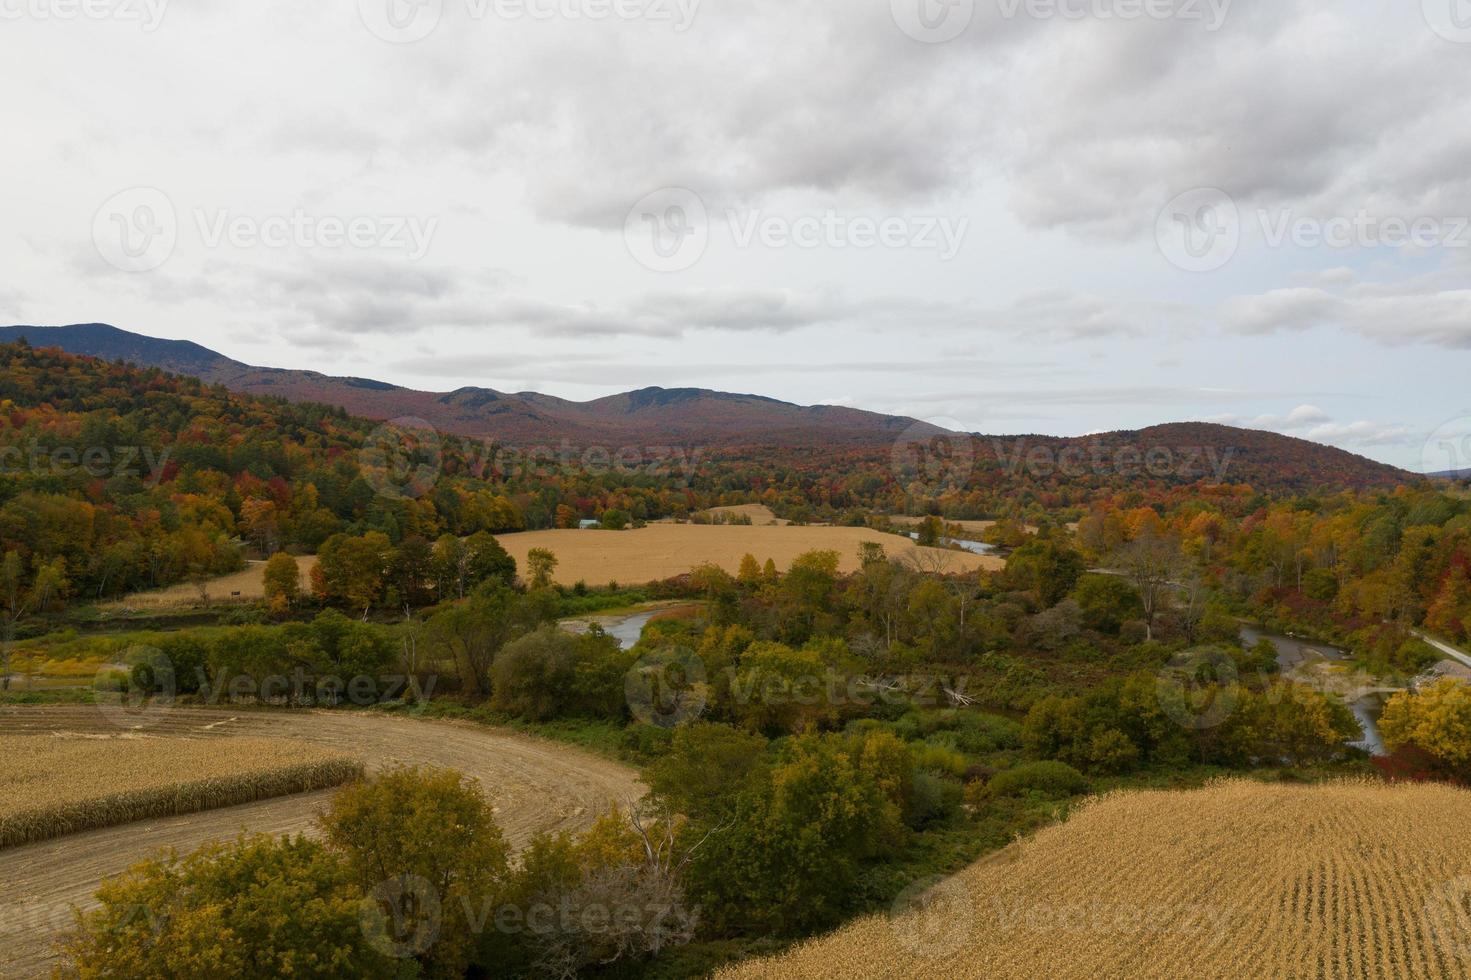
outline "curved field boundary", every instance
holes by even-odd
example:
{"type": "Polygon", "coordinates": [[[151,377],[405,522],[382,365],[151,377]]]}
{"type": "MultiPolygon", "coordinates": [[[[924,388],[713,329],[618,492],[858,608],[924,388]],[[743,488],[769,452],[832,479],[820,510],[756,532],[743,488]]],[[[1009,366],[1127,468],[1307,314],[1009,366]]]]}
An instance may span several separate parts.
{"type": "Polygon", "coordinates": [[[1390,786],[1368,782],[1296,787],[1237,781],[1198,790],[1120,793],[1088,802],[1072,818],[899,902],[893,915],[868,917],[783,955],[734,966],[717,974],[717,980],[948,978],[1099,980],[1106,978],[1258,977],[1369,978],[1471,978],[1471,853],[1465,829],[1471,822],[1471,791],[1433,784],[1390,786]]]}
{"type": "Polygon", "coordinates": [[[241,738],[226,740],[171,737],[151,738],[90,736],[0,735],[0,771],[13,787],[8,797],[0,797],[0,849],[61,837],[71,833],[159,817],[188,814],[338,786],[364,775],[364,764],[350,756],[315,744],[275,739],[241,738]]]}
{"type": "MultiPolygon", "coordinates": [[[[470,724],[337,712],[274,713],[174,708],[146,732],[225,739],[235,736],[291,738],[326,745],[365,760],[370,770],[396,764],[435,765],[459,769],[480,782],[510,843],[519,849],[540,831],[582,830],[613,804],[641,797],[645,790],[632,769],[573,747],[470,724]]],[[[159,850],[172,848],[184,853],[211,839],[231,839],[243,832],[313,833],[315,816],[332,794],[329,789],[188,815],[135,822],[0,851],[0,977],[27,977],[45,973],[52,963],[51,945],[57,932],[71,925],[70,905],[88,907],[99,882],[159,850]]],[[[0,707],[0,735],[39,732],[114,733],[118,731],[96,707],[0,707]]]]}

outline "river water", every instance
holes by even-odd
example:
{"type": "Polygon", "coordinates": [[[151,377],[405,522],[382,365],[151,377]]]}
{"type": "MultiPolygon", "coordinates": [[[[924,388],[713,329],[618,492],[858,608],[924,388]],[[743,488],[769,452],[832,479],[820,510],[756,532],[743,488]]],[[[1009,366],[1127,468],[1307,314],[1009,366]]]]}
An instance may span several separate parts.
{"type": "MultiPolygon", "coordinates": [[[[981,542],[958,539],[941,539],[942,546],[954,546],[977,555],[999,555],[999,549],[995,546],[981,542]]],[[[917,532],[909,532],[909,537],[914,540],[918,540],[919,536],[917,532]]]]}
{"type": "Polygon", "coordinates": [[[617,639],[622,649],[628,649],[634,646],[640,638],[644,627],[661,610],[653,609],[632,613],[588,616],[565,620],[560,623],[562,628],[575,633],[586,633],[592,624],[597,624],[607,633],[617,639]]]}
{"type": "MultiPolygon", "coordinates": [[[[1277,651],[1277,661],[1284,674],[1314,662],[1349,663],[1352,658],[1346,651],[1330,645],[1272,633],[1250,627],[1243,627],[1240,634],[1241,641],[1248,649],[1264,638],[1272,642],[1277,651]]],[[[1378,728],[1378,722],[1384,707],[1383,694],[1369,693],[1357,698],[1345,700],[1361,728],[1362,738],[1349,744],[1367,751],[1374,755],[1387,755],[1387,750],[1378,728]]]]}

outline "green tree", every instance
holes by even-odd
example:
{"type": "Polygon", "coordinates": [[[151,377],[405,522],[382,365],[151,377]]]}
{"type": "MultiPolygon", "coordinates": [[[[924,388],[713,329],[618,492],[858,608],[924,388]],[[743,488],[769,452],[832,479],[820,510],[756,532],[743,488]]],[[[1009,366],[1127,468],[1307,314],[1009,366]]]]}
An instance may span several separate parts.
{"type": "Polygon", "coordinates": [[[530,587],[534,589],[547,587],[551,584],[553,574],[559,563],[554,553],[548,549],[538,548],[529,549],[527,557],[528,570],[530,575],[530,587]]]}
{"type": "Polygon", "coordinates": [[[1140,617],[1143,611],[1137,592],[1126,580],[1116,576],[1097,574],[1083,575],[1072,595],[1082,610],[1085,625],[1099,632],[1117,635],[1124,622],[1140,617]]]}
{"type": "Polygon", "coordinates": [[[493,583],[509,587],[514,584],[517,572],[516,562],[494,536],[484,531],[473,534],[466,540],[460,556],[464,567],[463,580],[470,587],[478,587],[486,583],[493,583]]]}
{"type": "Polygon", "coordinates": [[[54,600],[62,596],[69,587],[65,560],[59,556],[47,563],[37,558],[31,574],[27,575],[24,561],[17,551],[7,551],[0,561],[0,614],[4,615],[0,623],[0,680],[0,689],[9,689],[11,646],[17,627],[27,616],[44,609],[54,600]]]}
{"type": "MultiPolygon", "coordinates": [[[[777,762],[739,796],[732,815],[694,856],[689,869],[690,890],[715,932],[754,930],[777,935],[797,935],[835,922],[854,905],[860,864],[901,842],[904,832],[899,788],[886,778],[889,768],[864,761],[865,740],[807,735],[787,742],[777,762]]],[[[709,828],[697,822],[690,827],[693,834],[707,833],[709,828]]]]}
{"type": "Polygon", "coordinates": [[[562,713],[570,703],[577,675],[578,655],[578,637],[549,624],[533,633],[507,644],[495,657],[492,669],[492,708],[535,721],[547,720],[562,713]]]}
{"type": "Polygon", "coordinates": [[[651,765],[646,775],[651,792],[666,801],[674,811],[696,819],[716,816],[726,811],[742,788],[748,775],[761,763],[767,744],[763,737],[719,723],[699,722],[676,728],[670,750],[651,765]]]}
{"type": "Polygon", "coordinates": [[[1053,537],[1029,541],[1014,551],[1007,559],[1006,576],[1015,587],[1034,592],[1043,608],[1050,608],[1069,595],[1074,589],[1086,570],[1082,556],[1065,541],[1053,537]]]}
{"type": "MultiPolygon", "coordinates": [[[[422,881],[432,893],[432,904],[440,909],[438,929],[432,945],[418,952],[418,960],[432,976],[463,977],[471,958],[478,918],[494,908],[504,889],[509,869],[509,849],[478,783],[452,770],[402,768],[390,770],[337,792],[319,822],[329,843],[346,856],[359,884],[366,894],[412,895],[416,901],[426,898],[416,887],[422,881]]],[[[390,927],[401,920],[394,913],[406,913],[408,932],[414,935],[423,908],[387,909],[384,916],[390,927]]]]}
{"type": "Polygon", "coordinates": [[[300,569],[294,557],[285,553],[277,553],[267,561],[264,571],[264,590],[266,599],[272,612],[278,616],[283,615],[298,603],[300,596],[300,569]]]}
{"type": "Polygon", "coordinates": [[[386,534],[374,531],[361,536],[336,535],[324,542],[318,556],[318,562],[313,571],[314,582],[324,598],[346,601],[352,608],[361,609],[365,618],[371,607],[383,598],[393,557],[392,545],[386,534]]]}
{"type": "Polygon", "coordinates": [[[399,965],[375,948],[359,924],[364,891],[345,861],[318,842],[302,837],[276,839],[262,834],[232,844],[212,843],[187,856],[150,859],[103,883],[96,894],[101,908],[77,915],[75,931],[63,939],[63,975],[90,978],[149,977],[167,978],[230,977],[272,979],[280,977],[392,977],[399,965]]]}
{"type": "Polygon", "coordinates": [[[749,553],[745,553],[740,562],[737,576],[737,580],[744,588],[753,589],[760,584],[761,576],[761,568],[755,557],[749,553]]]}

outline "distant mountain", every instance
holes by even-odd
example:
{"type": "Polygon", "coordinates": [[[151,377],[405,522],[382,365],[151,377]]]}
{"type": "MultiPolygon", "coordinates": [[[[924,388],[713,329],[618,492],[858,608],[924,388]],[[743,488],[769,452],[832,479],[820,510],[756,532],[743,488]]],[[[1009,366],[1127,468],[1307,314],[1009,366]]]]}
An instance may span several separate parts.
{"type": "Polygon", "coordinates": [[[912,419],[835,406],[805,407],[762,396],[686,388],[647,388],[580,403],[534,392],[506,393],[484,388],[463,388],[447,393],[425,392],[362,378],[334,377],[311,371],[258,367],[235,361],[192,342],[150,338],[102,323],[52,327],[30,326],[0,327],[0,343],[25,338],[34,346],[54,346],[75,354],[128,362],[193,376],[244,393],[337,405],[353,414],[372,419],[411,417],[426,420],[443,431],[516,445],[559,444],[564,440],[578,446],[734,444],[885,446],[909,430],[943,432],[938,428],[912,419]]]}
{"type": "MultiPolygon", "coordinates": [[[[693,388],[645,388],[581,403],[533,392],[507,393],[473,386],[446,393],[424,392],[374,380],[243,364],[191,342],[150,338],[101,323],[53,327],[23,326],[0,327],[0,343],[25,337],[33,346],[54,346],[75,354],[128,362],[192,376],[244,393],[334,405],[368,419],[421,418],[446,432],[513,445],[635,446],[782,447],[818,453],[833,451],[887,452],[901,436],[945,436],[945,430],[912,419],[835,406],[806,407],[766,397],[693,388]]],[[[1335,488],[1390,488],[1423,478],[1339,449],[1278,434],[1203,423],[1177,423],[1075,438],[1044,436],[978,436],[971,449],[994,479],[1013,478],[1037,484],[1129,484],[1139,479],[1185,484],[1201,481],[1249,484],[1262,490],[1299,492],[1335,488]]]]}
{"type": "Polygon", "coordinates": [[[1177,484],[1203,479],[1213,483],[1246,484],[1262,490],[1304,492],[1330,488],[1387,488],[1420,482],[1421,476],[1333,447],[1273,432],[1246,429],[1211,423],[1192,422],[1163,424],[1140,430],[1118,431],[1073,438],[1038,436],[998,437],[990,440],[1003,467],[1042,447],[1048,451],[1041,458],[1058,460],[1059,470],[1067,462],[1075,470],[1082,460],[1093,475],[1150,478],[1177,484]]]}

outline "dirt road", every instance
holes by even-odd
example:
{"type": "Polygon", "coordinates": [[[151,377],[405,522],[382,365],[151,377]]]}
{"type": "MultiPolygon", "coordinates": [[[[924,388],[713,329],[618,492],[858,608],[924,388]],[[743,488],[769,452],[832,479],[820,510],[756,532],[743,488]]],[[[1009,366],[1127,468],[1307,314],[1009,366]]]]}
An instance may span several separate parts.
{"type": "MultiPolygon", "coordinates": [[[[639,797],[644,791],[633,770],[572,747],[473,725],[341,712],[268,713],[176,708],[145,732],[221,739],[242,735],[293,738],[336,747],[363,758],[371,768],[400,763],[454,767],[479,780],[510,843],[520,848],[538,831],[582,829],[614,803],[639,797]]],[[[332,793],[327,791],[274,799],[198,814],[146,821],[71,835],[51,841],[0,851],[0,977],[29,977],[45,972],[51,964],[50,947],[54,933],[70,924],[70,904],[87,905],[103,877],[117,873],[161,848],[189,851],[209,839],[231,839],[243,831],[277,833],[311,831],[314,816],[332,793]]],[[[117,732],[100,712],[89,706],[0,708],[0,734],[117,732]]]]}

